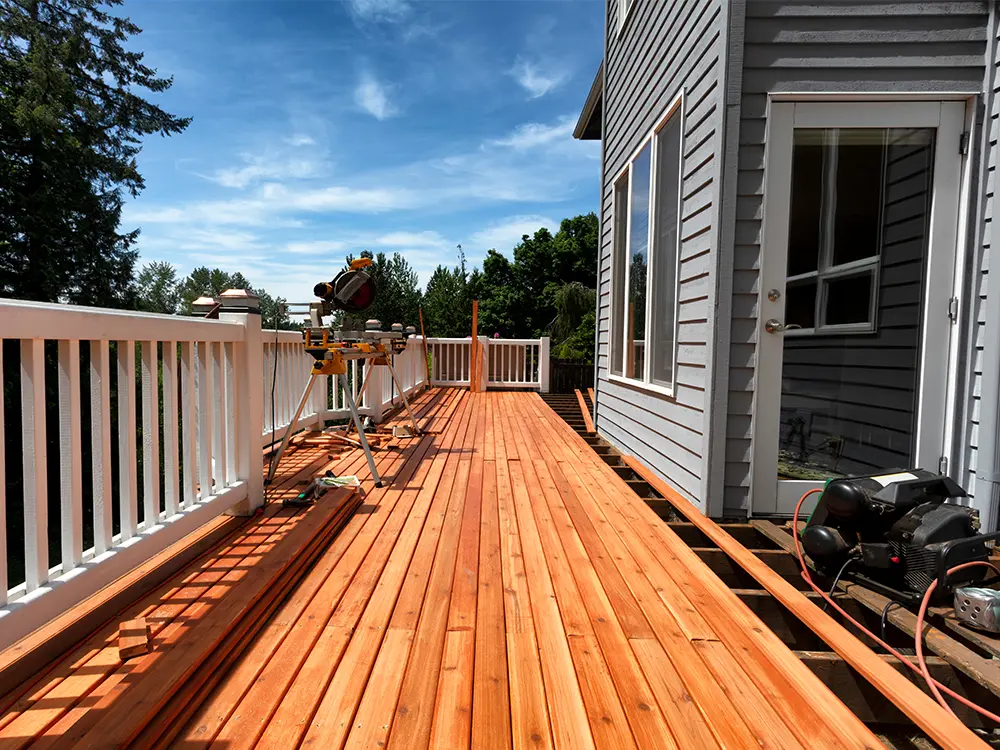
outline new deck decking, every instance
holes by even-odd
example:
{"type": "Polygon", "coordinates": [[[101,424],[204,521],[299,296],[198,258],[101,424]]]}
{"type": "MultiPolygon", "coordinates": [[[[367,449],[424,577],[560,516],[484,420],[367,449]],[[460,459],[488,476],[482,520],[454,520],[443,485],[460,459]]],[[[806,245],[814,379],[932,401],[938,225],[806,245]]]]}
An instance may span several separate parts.
{"type": "MultiPolygon", "coordinates": [[[[375,453],[388,486],[374,489],[356,450],[340,456],[333,468],[359,472],[367,495],[363,503],[232,667],[212,678],[196,712],[184,715],[165,737],[139,737],[140,743],[235,748],[543,748],[876,748],[880,742],[536,394],[443,389],[422,393],[415,406],[426,434],[375,453]]],[[[299,468],[326,453],[301,449],[289,458],[299,468]]],[[[61,711],[87,712],[88,696],[60,704],[61,711]]],[[[37,707],[21,704],[22,714],[53,708],[39,691],[37,707]]],[[[45,739],[60,745],[54,718],[45,739]]]]}
{"type": "Polygon", "coordinates": [[[381,490],[369,487],[366,501],[298,590],[176,737],[183,746],[262,747],[535,748],[543,747],[772,748],[879,747],[879,742],[535,394],[449,390],[429,393],[420,400],[430,434],[408,443],[410,454],[387,471],[393,484],[381,490]]]}

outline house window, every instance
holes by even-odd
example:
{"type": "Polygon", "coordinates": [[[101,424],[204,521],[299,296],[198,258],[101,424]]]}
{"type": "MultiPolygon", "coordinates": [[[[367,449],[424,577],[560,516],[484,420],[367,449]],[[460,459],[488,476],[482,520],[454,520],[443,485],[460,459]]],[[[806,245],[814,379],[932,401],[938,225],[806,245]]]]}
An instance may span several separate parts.
{"type": "Polygon", "coordinates": [[[886,160],[886,131],[873,129],[796,129],[794,137],[786,292],[786,323],[799,329],[788,332],[793,335],[821,334],[872,333],[876,326],[876,306],[881,254],[886,160]]]}
{"type": "Polygon", "coordinates": [[[683,102],[680,96],[671,106],[667,114],[644,141],[614,184],[614,227],[612,268],[611,375],[671,390],[675,374],[677,313],[677,281],[679,242],[681,162],[683,102]]]}

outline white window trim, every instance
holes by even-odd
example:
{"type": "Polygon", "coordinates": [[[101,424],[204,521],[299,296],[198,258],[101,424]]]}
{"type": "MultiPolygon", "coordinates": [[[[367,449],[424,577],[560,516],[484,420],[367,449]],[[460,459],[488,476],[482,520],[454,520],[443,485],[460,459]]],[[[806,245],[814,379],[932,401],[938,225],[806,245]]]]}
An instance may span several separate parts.
{"type": "Polygon", "coordinates": [[[618,21],[616,31],[616,36],[620,34],[626,23],[631,16],[633,8],[637,4],[636,0],[619,0],[618,7],[618,21]]]}
{"type": "MultiPolygon", "coordinates": [[[[628,186],[628,204],[624,259],[625,267],[623,299],[615,301],[613,282],[615,275],[616,252],[613,244],[611,274],[612,284],[609,329],[614,325],[615,307],[621,315],[622,359],[620,363],[622,375],[612,375],[614,342],[609,338],[609,359],[608,376],[610,380],[675,398],[677,387],[677,364],[680,292],[681,232],[683,196],[685,125],[685,93],[683,88],[669,104],[665,111],[631,154],[612,182],[612,193],[627,172],[628,186]],[[674,277],[675,288],[671,360],[672,364],[672,384],[668,386],[651,382],[651,363],[649,339],[649,325],[651,320],[653,296],[648,280],[655,275],[656,254],[654,250],[657,165],[657,135],[676,112],[680,118],[680,166],[678,171],[677,212],[678,227],[674,259],[676,265],[674,277]],[[630,286],[630,267],[633,163],[648,143],[650,147],[650,184],[649,191],[647,253],[647,288],[645,313],[647,348],[644,354],[642,379],[625,376],[628,353],[628,317],[626,307],[630,286]]],[[[614,243],[614,224],[620,219],[613,199],[612,242],[614,243]]]]}

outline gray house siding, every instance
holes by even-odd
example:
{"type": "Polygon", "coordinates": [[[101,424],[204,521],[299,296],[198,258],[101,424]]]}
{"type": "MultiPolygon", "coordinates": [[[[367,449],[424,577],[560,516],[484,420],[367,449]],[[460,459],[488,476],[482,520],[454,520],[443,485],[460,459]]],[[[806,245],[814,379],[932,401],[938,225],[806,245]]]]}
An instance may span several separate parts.
{"type": "Polygon", "coordinates": [[[724,507],[726,513],[747,512],[750,483],[753,398],[755,380],[761,232],[763,205],[767,94],[784,92],[937,92],[977,94],[982,91],[989,11],[987,2],[810,3],[772,0],[747,0],[739,136],[737,190],[733,233],[732,316],[730,332],[727,433],[714,439],[725,440],[724,507]]]}
{"type": "Polygon", "coordinates": [[[715,231],[719,187],[717,176],[723,102],[720,81],[723,55],[723,0],[680,0],[676,2],[636,0],[624,27],[618,32],[618,0],[607,3],[608,33],[605,68],[603,145],[602,234],[598,282],[597,429],[622,450],[636,456],[704,508],[703,486],[709,353],[713,330],[715,231]],[[678,335],[675,397],[669,398],[608,379],[614,179],[681,90],[685,93],[681,212],[678,335]]]}
{"type": "Polygon", "coordinates": [[[959,467],[963,484],[972,496],[976,496],[976,473],[979,468],[978,461],[980,408],[982,392],[982,378],[985,348],[988,334],[997,342],[997,331],[989,331],[986,324],[990,253],[992,242],[994,191],[1000,121],[1000,49],[1000,27],[995,7],[991,23],[991,64],[986,76],[984,102],[986,119],[982,127],[980,143],[980,156],[982,166],[980,195],[981,199],[981,220],[977,222],[979,251],[969,264],[971,278],[970,291],[971,307],[968,320],[972,321],[970,336],[971,344],[967,356],[968,383],[965,418],[965,434],[963,464],[959,467]]]}

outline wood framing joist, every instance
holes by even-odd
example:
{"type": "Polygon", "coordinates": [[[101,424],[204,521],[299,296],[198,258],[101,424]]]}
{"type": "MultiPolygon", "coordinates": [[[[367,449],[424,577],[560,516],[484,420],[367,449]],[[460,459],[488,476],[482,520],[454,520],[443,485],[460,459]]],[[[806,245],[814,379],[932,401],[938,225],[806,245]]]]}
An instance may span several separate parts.
{"type": "Polygon", "coordinates": [[[710,539],[797,617],[811,628],[853,668],[882,694],[890,698],[894,705],[945,750],[963,750],[987,745],[957,719],[946,711],[916,685],[893,668],[829,615],[811,602],[807,597],[722,529],[647,467],[632,456],[624,456],[625,463],[674,505],[678,512],[700,528],[710,539]]]}
{"type": "MultiPolygon", "coordinates": [[[[944,631],[932,621],[923,625],[924,642],[929,651],[937,655],[1000,698],[1000,660],[981,655],[944,631]]],[[[862,605],[869,612],[879,616],[890,603],[889,598],[858,583],[841,580],[838,584],[839,590],[862,605]]],[[[753,520],[752,525],[787,552],[794,554],[794,544],[790,533],[770,521],[753,520]]],[[[913,639],[916,632],[916,616],[909,610],[903,607],[889,607],[886,617],[887,621],[913,639]]],[[[942,622],[942,609],[937,607],[938,615],[937,625],[942,622]]],[[[992,640],[983,636],[976,640],[985,641],[992,640]]]]}

